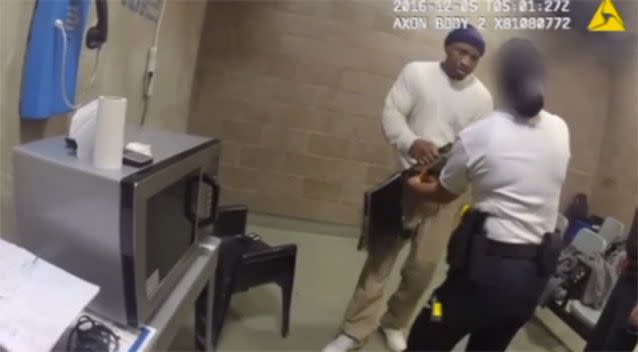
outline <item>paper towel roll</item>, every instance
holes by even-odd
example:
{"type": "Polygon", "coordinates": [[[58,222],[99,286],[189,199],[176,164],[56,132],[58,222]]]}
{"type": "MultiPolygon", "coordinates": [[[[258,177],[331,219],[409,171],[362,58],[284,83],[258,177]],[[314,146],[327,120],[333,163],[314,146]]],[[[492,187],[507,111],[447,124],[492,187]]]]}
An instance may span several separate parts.
{"type": "Polygon", "coordinates": [[[121,168],[122,164],[124,141],[124,131],[127,103],[127,99],[122,97],[109,97],[99,96],[95,138],[95,145],[93,151],[93,163],[96,168],[105,169],[117,169],[121,168]]]}
{"type": "Polygon", "coordinates": [[[91,162],[93,155],[93,150],[95,143],[95,133],[98,107],[99,103],[99,99],[95,99],[76,110],[72,117],[68,135],[70,138],[74,139],[77,145],[76,154],[79,159],[84,161],[91,162]]]}

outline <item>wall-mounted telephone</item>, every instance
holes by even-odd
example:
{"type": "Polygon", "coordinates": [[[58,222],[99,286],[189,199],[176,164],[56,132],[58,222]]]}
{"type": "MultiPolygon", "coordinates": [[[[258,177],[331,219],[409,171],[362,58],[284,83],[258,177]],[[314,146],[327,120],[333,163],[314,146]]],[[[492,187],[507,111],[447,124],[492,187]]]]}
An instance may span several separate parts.
{"type": "MultiPolygon", "coordinates": [[[[77,75],[84,31],[91,0],[38,0],[35,5],[30,28],[24,62],[20,106],[20,117],[27,119],[43,119],[68,112],[75,108],[75,100],[77,80],[77,75]]],[[[96,0],[98,23],[87,32],[86,39],[86,47],[90,49],[99,49],[107,39],[108,21],[107,0],[96,0]]]]}

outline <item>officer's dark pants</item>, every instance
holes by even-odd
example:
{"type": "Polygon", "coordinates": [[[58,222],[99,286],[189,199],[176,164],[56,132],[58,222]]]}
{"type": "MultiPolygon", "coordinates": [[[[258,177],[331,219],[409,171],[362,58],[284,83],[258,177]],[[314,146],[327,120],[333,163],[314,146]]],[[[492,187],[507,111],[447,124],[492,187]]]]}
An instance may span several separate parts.
{"type": "Polygon", "coordinates": [[[424,308],[416,320],[410,332],[407,351],[449,351],[467,334],[471,334],[467,349],[469,351],[504,351],[516,333],[531,317],[548,278],[540,276],[536,262],[530,259],[515,259],[490,256],[485,256],[481,267],[471,281],[467,274],[453,271],[448,272],[445,282],[432,294],[442,305],[442,319],[436,322],[432,317],[431,308],[424,308]]]}
{"type": "Polygon", "coordinates": [[[637,336],[631,333],[629,329],[628,319],[630,314],[637,302],[637,281],[636,274],[623,274],[618,280],[594,329],[589,339],[585,351],[632,351],[637,342],[637,336]]]}

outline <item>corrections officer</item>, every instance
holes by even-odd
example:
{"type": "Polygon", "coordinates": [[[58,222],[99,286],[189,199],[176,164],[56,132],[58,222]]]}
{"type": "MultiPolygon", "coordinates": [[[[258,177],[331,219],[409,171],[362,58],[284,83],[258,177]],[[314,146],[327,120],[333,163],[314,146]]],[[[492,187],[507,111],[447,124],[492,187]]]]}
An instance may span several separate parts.
{"type": "Polygon", "coordinates": [[[424,175],[412,177],[407,181],[410,187],[427,199],[444,203],[453,200],[470,185],[472,190],[472,207],[452,234],[448,247],[448,262],[451,267],[443,284],[437,288],[413,325],[408,342],[408,351],[450,351],[464,335],[470,334],[467,350],[504,351],[516,333],[532,316],[541,293],[557,261],[561,240],[554,231],[559,210],[559,197],[566,174],[570,155],[568,126],[560,117],[544,110],[543,86],[545,70],[539,53],[529,40],[511,39],[498,51],[497,78],[505,106],[466,128],[461,132],[438,179],[424,175]]]}
{"type": "MultiPolygon", "coordinates": [[[[412,62],[404,67],[387,96],[382,116],[383,133],[389,143],[397,150],[401,168],[406,169],[417,163],[426,164],[437,158],[437,148],[452,142],[461,129],[493,110],[492,96],[479,79],[472,74],[485,50],[485,42],[481,35],[474,27],[469,26],[451,31],[445,39],[446,60],[442,61],[412,62]]],[[[404,214],[408,220],[405,225],[413,234],[409,241],[398,234],[392,243],[378,252],[369,250],[367,258],[344,316],[340,335],[324,348],[323,352],[343,352],[359,347],[369,335],[379,327],[379,316],[387,308],[380,324],[390,351],[403,351],[406,347],[406,340],[402,331],[407,328],[419,301],[428,285],[439,255],[443,253],[449,230],[444,227],[446,211],[434,203],[406,201],[404,214]],[[402,267],[400,286],[387,302],[383,297],[394,265],[401,250],[408,242],[410,246],[410,252],[402,267]]]]}

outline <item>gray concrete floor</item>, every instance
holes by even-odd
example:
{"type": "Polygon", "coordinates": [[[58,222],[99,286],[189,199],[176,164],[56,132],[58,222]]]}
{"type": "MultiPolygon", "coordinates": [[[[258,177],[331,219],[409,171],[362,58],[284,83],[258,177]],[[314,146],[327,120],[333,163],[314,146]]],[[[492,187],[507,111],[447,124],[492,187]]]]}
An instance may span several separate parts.
{"type": "MultiPolygon", "coordinates": [[[[277,285],[266,285],[233,296],[218,348],[219,352],[230,351],[318,351],[335,336],[343,313],[354,287],[365,258],[365,252],[356,252],[356,239],[309,232],[303,232],[277,225],[277,220],[265,226],[250,226],[248,230],[258,233],[270,244],[296,243],[298,247],[297,268],[291,313],[290,335],[286,338],[280,336],[281,318],[281,297],[277,285]]],[[[568,351],[565,347],[536,320],[532,320],[518,333],[510,347],[510,351],[568,351]]],[[[192,315],[183,318],[184,324],[170,349],[172,351],[193,351],[192,334],[192,315]]],[[[382,336],[375,332],[362,351],[387,351],[382,336]]],[[[396,265],[390,288],[388,295],[398,286],[400,265],[396,265]]],[[[430,289],[442,281],[445,268],[441,264],[430,289]]],[[[461,341],[455,350],[463,350],[466,341],[461,341]]],[[[399,263],[403,261],[408,251],[404,250],[399,263]]],[[[430,295],[428,291],[423,299],[430,295]]]]}

